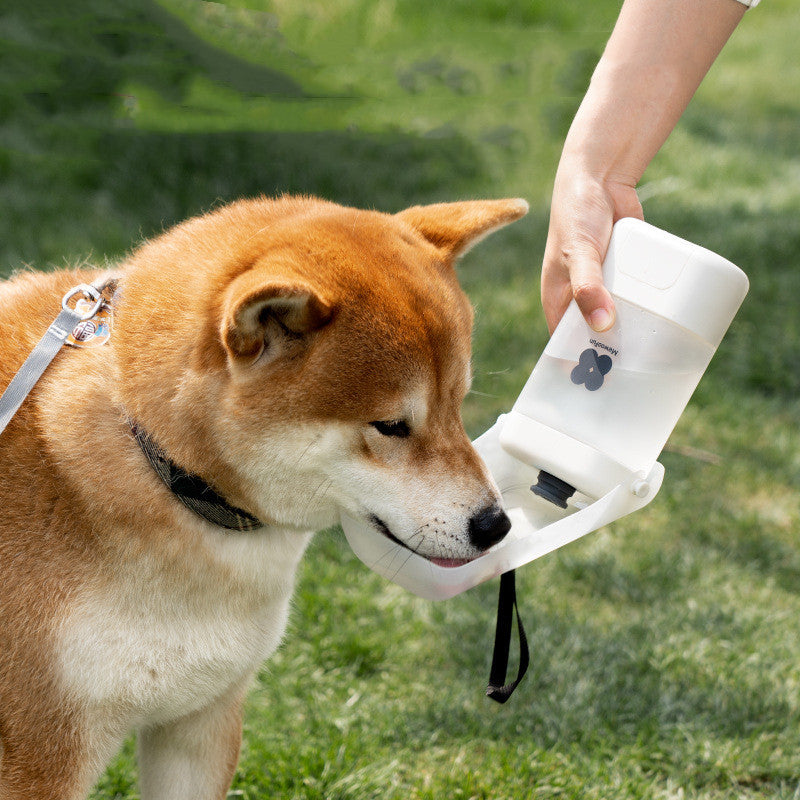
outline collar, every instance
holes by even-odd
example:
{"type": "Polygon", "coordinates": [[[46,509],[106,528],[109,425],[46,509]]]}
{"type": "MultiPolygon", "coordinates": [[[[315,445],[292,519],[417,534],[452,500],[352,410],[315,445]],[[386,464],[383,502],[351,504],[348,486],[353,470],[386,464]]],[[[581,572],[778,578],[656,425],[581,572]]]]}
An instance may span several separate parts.
{"type": "Polygon", "coordinates": [[[263,527],[263,523],[259,519],[240,508],[233,506],[201,477],[188,472],[171,461],[149,436],[135,422],[129,421],[129,425],[136,441],[159,477],[176,498],[187,508],[212,524],[232,531],[247,532],[263,527]]]}

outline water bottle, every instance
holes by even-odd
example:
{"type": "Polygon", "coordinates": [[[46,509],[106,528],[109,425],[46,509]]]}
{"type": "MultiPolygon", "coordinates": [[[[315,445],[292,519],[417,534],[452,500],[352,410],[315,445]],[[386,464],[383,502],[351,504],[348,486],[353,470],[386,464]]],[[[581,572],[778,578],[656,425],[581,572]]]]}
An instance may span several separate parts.
{"type": "Polygon", "coordinates": [[[640,497],[648,494],[647,477],[746,294],[749,280],[739,268],[715,253],[633,218],[616,222],[603,268],[604,284],[614,298],[617,318],[612,329],[598,334],[586,324],[575,302],[571,303],[502,426],[499,438],[501,447],[514,458],[539,470],[534,493],[565,509],[575,493],[596,500],[621,484],[640,497]]]}

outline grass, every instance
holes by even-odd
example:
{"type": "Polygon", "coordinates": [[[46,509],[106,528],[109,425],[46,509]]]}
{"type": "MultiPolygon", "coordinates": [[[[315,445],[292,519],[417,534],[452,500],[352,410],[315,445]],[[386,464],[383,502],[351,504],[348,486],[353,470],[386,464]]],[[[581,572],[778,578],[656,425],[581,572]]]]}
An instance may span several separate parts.
{"type": "MultiPolygon", "coordinates": [[[[519,571],[520,598],[534,656],[530,672],[510,703],[498,708],[481,696],[489,665],[496,586],[482,586],[443,604],[429,604],[378,578],[354,559],[337,530],[319,535],[304,562],[287,642],[263,670],[248,701],[243,751],[231,798],[455,798],[800,798],[800,635],[800,499],[800,372],[797,368],[800,280],[800,64],[796,57],[797,6],[790,0],[771,0],[747,15],[676,131],[644,177],[642,195],[648,220],[726,255],[750,274],[752,291],[663,454],[667,480],[657,500],[644,510],[519,571]]],[[[462,263],[461,278],[476,306],[475,390],[463,407],[468,429],[477,434],[512,402],[547,339],[538,297],[538,273],[546,234],[548,197],[561,141],[615,18],[617,2],[338,0],[317,4],[270,0],[206,3],[195,0],[75,0],[67,9],[53,0],[34,0],[0,12],[4,70],[0,74],[0,270],[4,275],[26,263],[47,268],[80,259],[115,260],[141,239],[186,216],[242,194],[309,191],[343,202],[386,209],[465,196],[525,195],[533,205],[530,217],[481,244],[462,263]]],[[[99,782],[92,800],[138,797],[132,739],[99,782]]]]}

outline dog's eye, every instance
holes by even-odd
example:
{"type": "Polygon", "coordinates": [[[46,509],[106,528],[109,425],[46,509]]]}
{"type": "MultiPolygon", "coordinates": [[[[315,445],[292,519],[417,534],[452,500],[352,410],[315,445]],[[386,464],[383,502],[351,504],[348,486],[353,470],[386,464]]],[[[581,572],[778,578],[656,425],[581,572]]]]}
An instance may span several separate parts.
{"type": "Polygon", "coordinates": [[[405,438],[410,435],[410,429],[407,423],[403,420],[393,420],[389,421],[374,421],[370,423],[378,432],[385,436],[390,436],[394,437],[405,438]]]}

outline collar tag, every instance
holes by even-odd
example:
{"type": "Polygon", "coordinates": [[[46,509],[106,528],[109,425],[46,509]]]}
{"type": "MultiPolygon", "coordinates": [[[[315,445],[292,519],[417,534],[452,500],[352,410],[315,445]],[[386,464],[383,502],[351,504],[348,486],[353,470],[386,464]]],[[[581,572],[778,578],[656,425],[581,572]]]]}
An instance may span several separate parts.
{"type": "MultiPolygon", "coordinates": [[[[110,339],[113,322],[113,309],[107,302],[103,302],[91,318],[82,320],[75,326],[70,334],[65,340],[65,344],[75,347],[88,348],[102,346],[110,339]]],[[[89,312],[94,304],[90,301],[81,298],[76,304],[75,311],[79,314],[83,315],[89,312]]]]}

